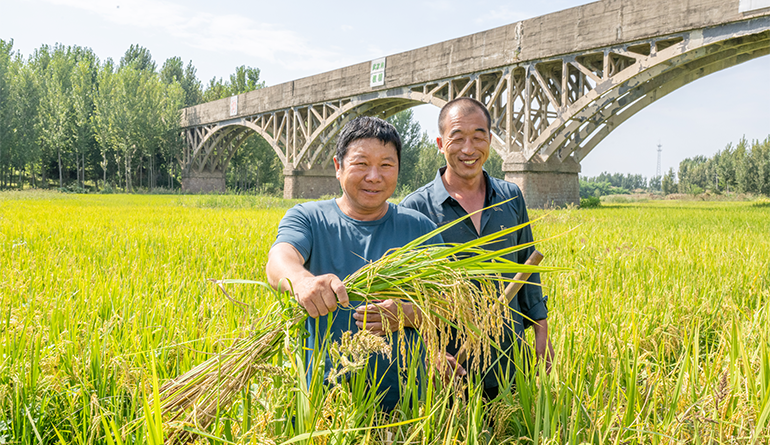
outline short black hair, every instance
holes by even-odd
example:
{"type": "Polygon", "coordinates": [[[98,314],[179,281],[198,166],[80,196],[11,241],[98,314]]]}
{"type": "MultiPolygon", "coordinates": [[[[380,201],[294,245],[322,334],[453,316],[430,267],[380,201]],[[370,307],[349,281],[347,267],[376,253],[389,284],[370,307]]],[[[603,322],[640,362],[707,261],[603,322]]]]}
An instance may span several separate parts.
{"type": "Polygon", "coordinates": [[[398,164],[400,168],[402,143],[399,134],[393,125],[377,117],[363,116],[359,116],[345,125],[339,135],[337,141],[335,158],[342,168],[344,158],[347,154],[349,145],[355,141],[361,139],[377,139],[386,145],[391,142],[396,148],[398,164]]]}
{"type": "Polygon", "coordinates": [[[487,108],[478,100],[468,97],[459,97],[449,102],[442,107],[438,119],[439,135],[443,135],[444,127],[444,121],[448,112],[457,107],[461,108],[463,112],[467,113],[476,108],[482,112],[486,119],[488,132],[491,132],[491,117],[487,108]]]}

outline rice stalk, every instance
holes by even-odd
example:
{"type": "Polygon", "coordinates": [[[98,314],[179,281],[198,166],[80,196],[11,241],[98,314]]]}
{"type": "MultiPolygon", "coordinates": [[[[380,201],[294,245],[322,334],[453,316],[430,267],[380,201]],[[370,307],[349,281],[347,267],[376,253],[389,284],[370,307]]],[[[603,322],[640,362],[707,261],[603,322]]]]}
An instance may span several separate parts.
{"type": "Polygon", "coordinates": [[[160,389],[161,410],[164,416],[169,416],[166,424],[176,431],[170,436],[170,441],[178,440],[183,443],[188,437],[188,433],[182,429],[190,425],[199,430],[206,430],[216,418],[217,413],[229,406],[253,377],[259,372],[268,368],[272,358],[284,344],[287,332],[305,319],[308,315],[295,306],[282,310],[275,304],[273,310],[268,312],[269,316],[260,319],[261,325],[254,328],[250,336],[237,340],[232,346],[180,376],[165,383],[160,389]],[[274,317],[277,312],[281,313],[282,317],[274,317]]]}

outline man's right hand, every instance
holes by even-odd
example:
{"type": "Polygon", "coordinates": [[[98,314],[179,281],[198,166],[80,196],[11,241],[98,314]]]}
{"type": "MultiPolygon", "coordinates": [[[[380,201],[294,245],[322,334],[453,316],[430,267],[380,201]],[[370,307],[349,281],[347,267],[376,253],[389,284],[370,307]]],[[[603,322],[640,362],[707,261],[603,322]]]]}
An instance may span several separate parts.
{"type": "Polygon", "coordinates": [[[341,280],[333,274],[314,276],[304,267],[305,260],[296,248],[288,243],[278,243],[272,247],[268,254],[268,261],[266,267],[266,273],[270,286],[281,291],[292,290],[295,298],[311,317],[315,318],[326,315],[335,310],[338,303],[344,306],[349,306],[349,299],[345,288],[341,280]]]}
{"type": "Polygon", "coordinates": [[[305,308],[309,315],[314,318],[326,315],[332,312],[336,309],[338,303],[346,308],[349,304],[349,299],[345,287],[340,279],[336,276],[332,274],[324,274],[326,275],[304,277],[292,283],[295,298],[301,306],[305,308]]]}

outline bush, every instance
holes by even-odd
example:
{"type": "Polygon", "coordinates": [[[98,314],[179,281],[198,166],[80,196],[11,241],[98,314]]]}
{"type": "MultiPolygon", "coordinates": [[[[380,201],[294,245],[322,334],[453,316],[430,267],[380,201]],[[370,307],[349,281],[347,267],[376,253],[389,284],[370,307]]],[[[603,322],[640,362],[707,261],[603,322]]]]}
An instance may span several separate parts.
{"type": "Polygon", "coordinates": [[[594,196],[595,197],[590,197],[581,199],[580,202],[580,208],[596,208],[600,206],[601,205],[601,201],[599,198],[594,196]]]}
{"type": "Polygon", "coordinates": [[[77,185],[67,185],[69,186],[60,187],[56,190],[61,193],[86,194],[89,193],[89,189],[83,188],[77,185]]]}

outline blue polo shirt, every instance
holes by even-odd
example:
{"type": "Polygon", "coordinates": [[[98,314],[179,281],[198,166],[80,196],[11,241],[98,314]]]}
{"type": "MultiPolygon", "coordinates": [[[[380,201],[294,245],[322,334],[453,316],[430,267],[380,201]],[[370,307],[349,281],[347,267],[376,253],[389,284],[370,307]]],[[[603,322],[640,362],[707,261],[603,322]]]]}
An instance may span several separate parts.
{"type": "MultiPolygon", "coordinates": [[[[343,280],[369,262],[379,259],[390,249],[400,247],[435,229],[436,225],[419,212],[388,203],[388,211],[382,218],[372,221],[359,221],[348,216],[337,206],[336,199],[303,203],[289,209],[279,224],[277,237],[274,245],[285,242],[295,247],[305,260],[305,268],[314,275],[333,274],[343,280]]],[[[318,343],[324,351],[329,342],[338,342],[345,331],[358,332],[358,328],[352,316],[355,310],[340,307],[331,314],[314,319],[308,316],[306,326],[310,336],[306,341],[306,363],[310,369],[312,365],[313,349],[318,343]],[[324,336],[330,327],[330,337],[324,336]]],[[[369,358],[369,369],[378,371],[373,377],[380,382],[377,393],[386,393],[380,406],[388,411],[395,407],[400,395],[398,369],[397,363],[377,354],[369,358]]],[[[409,346],[420,339],[417,333],[413,328],[405,328],[405,340],[409,346]]],[[[324,353],[324,378],[326,378],[333,365],[328,354],[324,353]]],[[[399,336],[394,332],[393,357],[399,356],[399,336]]],[[[440,236],[435,236],[426,244],[439,244],[443,242],[440,236]]],[[[363,302],[350,302],[353,309],[363,302]]]]}
{"type": "MultiPolygon", "coordinates": [[[[485,207],[500,203],[511,198],[516,198],[504,204],[483,211],[481,218],[481,233],[477,233],[470,218],[442,232],[443,241],[450,243],[463,243],[529,221],[525,203],[519,187],[515,184],[491,177],[484,170],[483,174],[486,185],[485,207]]],[[[398,206],[416,210],[427,216],[440,227],[468,214],[457,201],[449,195],[441,178],[447,167],[441,167],[434,180],[406,197],[398,206]]],[[[500,346],[504,351],[508,351],[514,343],[519,344],[524,335],[524,330],[532,323],[527,319],[538,320],[548,318],[547,297],[543,297],[541,288],[536,285],[524,285],[509,304],[513,311],[512,319],[506,321],[505,337],[500,346]]],[[[527,226],[486,247],[490,250],[496,250],[533,241],[531,229],[527,226]]],[[[524,263],[534,250],[534,246],[530,248],[509,254],[505,258],[518,263],[524,263]]],[[[485,387],[494,387],[498,385],[497,378],[498,365],[494,367],[485,374],[485,387]]],[[[499,356],[499,364],[504,369],[509,366],[510,353],[499,356]]],[[[539,274],[532,274],[527,282],[540,284],[539,274]]],[[[450,353],[455,354],[458,350],[457,345],[450,344],[450,353]]],[[[495,350],[491,361],[495,362],[500,354],[495,350]]]]}

